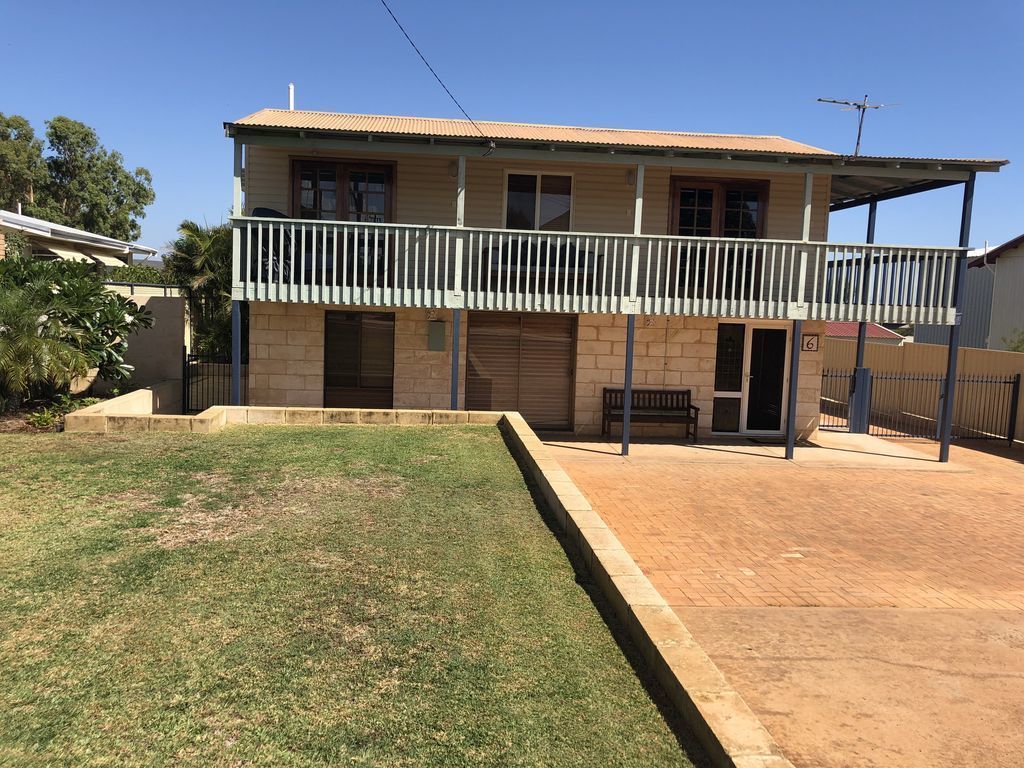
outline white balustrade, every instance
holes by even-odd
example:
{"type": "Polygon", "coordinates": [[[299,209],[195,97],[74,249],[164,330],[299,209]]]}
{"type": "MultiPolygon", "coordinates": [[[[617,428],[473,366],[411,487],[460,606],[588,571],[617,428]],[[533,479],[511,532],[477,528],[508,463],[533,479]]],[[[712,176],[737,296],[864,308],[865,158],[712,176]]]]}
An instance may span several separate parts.
{"type": "Polygon", "coordinates": [[[236,237],[234,298],[249,300],[308,302],[343,305],[596,313],[638,312],[647,314],[779,319],[867,320],[886,323],[952,323],[953,281],[962,249],[723,238],[696,238],[603,233],[543,232],[437,226],[241,217],[232,219],[236,237]],[[630,294],[634,258],[637,270],[636,296],[630,294]]]}

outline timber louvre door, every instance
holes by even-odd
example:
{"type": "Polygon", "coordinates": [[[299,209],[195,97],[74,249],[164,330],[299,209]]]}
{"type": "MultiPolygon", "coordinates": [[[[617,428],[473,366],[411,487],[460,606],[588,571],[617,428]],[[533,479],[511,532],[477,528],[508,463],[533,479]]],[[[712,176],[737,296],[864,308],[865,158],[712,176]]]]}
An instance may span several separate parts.
{"type": "Polygon", "coordinates": [[[394,336],[394,313],[329,311],[325,313],[324,380],[324,407],[375,408],[393,408],[394,336]]]}
{"type": "Polygon", "coordinates": [[[470,312],[468,326],[466,407],[471,410],[518,410],[533,428],[544,430],[569,430],[572,426],[572,410],[576,324],[575,315],[547,314],[517,314],[490,312],[470,312]]]}

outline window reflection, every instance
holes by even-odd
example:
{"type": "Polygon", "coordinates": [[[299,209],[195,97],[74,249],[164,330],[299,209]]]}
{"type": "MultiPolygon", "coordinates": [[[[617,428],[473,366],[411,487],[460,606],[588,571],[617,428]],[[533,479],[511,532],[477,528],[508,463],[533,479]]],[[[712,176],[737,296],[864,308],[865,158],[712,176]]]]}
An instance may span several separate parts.
{"type": "Polygon", "coordinates": [[[518,229],[568,232],[571,224],[572,189],[572,177],[565,175],[531,174],[509,174],[507,178],[505,227],[512,229],[518,229]]]}

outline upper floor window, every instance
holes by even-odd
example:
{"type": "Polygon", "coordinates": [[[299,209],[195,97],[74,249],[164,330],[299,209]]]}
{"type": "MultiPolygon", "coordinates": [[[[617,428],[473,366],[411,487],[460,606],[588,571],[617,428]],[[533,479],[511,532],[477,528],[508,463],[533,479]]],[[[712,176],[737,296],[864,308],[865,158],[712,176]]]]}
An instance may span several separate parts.
{"type": "Polygon", "coordinates": [[[296,212],[299,219],[308,219],[337,220],[338,166],[334,164],[307,162],[298,162],[296,166],[296,212]]]}
{"type": "Polygon", "coordinates": [[[370,167],[348,168],[347,177],[348,221],[376,222],[378,223],[388,221],[390,190],[389,174],[386,169],[370,167]]]}
{"type": "Polygon", "coordinates": [[[505,228],[562,232],[570,231],[572,196],[572,177],[568,175],[525,173],[508,173],[506,184],[505,228]]]}
{"type": "Polygon", "coordinates": [[[765,224],[767,185],[762,182],[730,181],[697,181],[676,178],[673,182],[671,234],[682,236],[701,237],[758,238],[764,236],[765,224]]]}
{"type": "Polygon", "coordinates": [[[387,222],[392,220],[392,204],[393,188],[391,167],[383,165],[363,165],[326,161],[312,161],[298,160],[293,164],[294,192],[293,205],[296,218],[319,220],[341,220],[371,222],[387,222]]]}

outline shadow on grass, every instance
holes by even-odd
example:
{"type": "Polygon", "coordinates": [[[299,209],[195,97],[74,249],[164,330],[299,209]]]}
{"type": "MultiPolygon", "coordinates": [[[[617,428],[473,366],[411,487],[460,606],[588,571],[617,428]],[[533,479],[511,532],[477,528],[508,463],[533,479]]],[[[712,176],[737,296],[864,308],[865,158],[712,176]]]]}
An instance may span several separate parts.
{"type": "Polygon", "coordinates": [[[504,443],[520,472],[543,521],[560,545],[573,569],[576,583],[586,592],[636,676],[653,702],[684,753],[696,768],[709,768],[713,765],[705,750],[664,691],[647,662],[631,640],[626,629],[582,562],[578,552],[568,544],[564,531],[560,529],[556,518],[517,452],[510,443],[506,431],[499,427],[504,443]]]}

